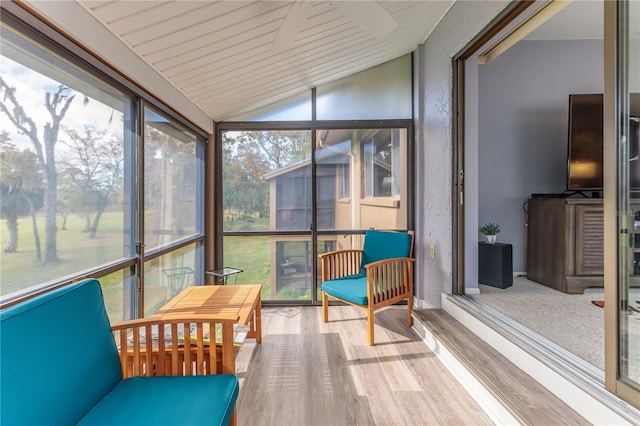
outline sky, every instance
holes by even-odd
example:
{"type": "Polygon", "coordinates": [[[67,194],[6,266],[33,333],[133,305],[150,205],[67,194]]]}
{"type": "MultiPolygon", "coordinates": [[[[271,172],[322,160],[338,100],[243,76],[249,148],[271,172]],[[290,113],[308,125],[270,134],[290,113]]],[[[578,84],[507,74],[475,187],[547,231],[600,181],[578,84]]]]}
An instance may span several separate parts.
{"type": "MultiPolygon", "coordinates": [[[[0,56],[0,74],[10,87],[14,88],[16,97],[27,114],[36,123],[38,135],[42,143],[44,125],[52,119],[45,106],[45,92],[55,93],[60,83],[22,65],[4,56],[0,56]]],[[[64,127],[74,128],[83,131],[85,125],[101,130],[107,129],[107,135],[123,139],[122,113],[90,97],[88,102],[85,106],[85,95],[71,89],[67,93],[76,95],[62,121],[59,135],[59,141],[67,138],[64,127]]],[[[33,145],[30,139],[24,135],[18,134],[17,129],[4,113],[0,112],[0,130],[5,130],[9,133],[12,143],[21,149],[26,148],[33,150],[33,145]]],[[[5,103],[8,109],[12,110],[13,106],[4,96],[0,101],[5,103]]],[[[56,143],[56,152],[65,150],[64,144],[56,143]]]]}

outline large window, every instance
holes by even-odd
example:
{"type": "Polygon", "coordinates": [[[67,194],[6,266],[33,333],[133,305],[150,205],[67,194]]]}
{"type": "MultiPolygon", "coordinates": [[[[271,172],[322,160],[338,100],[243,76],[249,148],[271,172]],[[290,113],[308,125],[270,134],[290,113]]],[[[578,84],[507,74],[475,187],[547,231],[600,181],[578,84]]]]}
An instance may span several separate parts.
{"type": "Polygon", "coordinates": [[[125,173],[125,152],[131,152],[134,137],[130,119],[135,112],[133,100],[120,91],[90,76],[57,55],[2,24],[1,42],[0,151],[1,164],[0,187],[2,199],[2,268],[0,293],[4,296],[119,260],[133,255],[132,230],[128,220],[132,213],[130,174],[125,173]]]}
{"type": "Polygon", "coordinates": [[[309,230],[311,222],[311,133],[307,131],[274,131],[231,131],[222,133],[223,173],[223,223],[225,231],[309,230]]]}
{"type": "Polygon", "coordinates": [[[318,226],[318,231],[349,230],[360,230],[369,228],[402,229],[407,228],[407,212],[406,207],[408,199],[407,153],[408,147],[406,129],[390,128],[381,129],[327,129],[317,131],[315,158],[316,163],[318,226]]]}
{"type": "Polygon", "coordinates": [[[219,152],[222,193],[218,195],[220,206],[218,227],[223,229],[223,241],[216,253],[216,265],[239,268],[244,271],[228,279],[229,284],[263,284],[262,301],[282,303],[318,303],[319,262],[317,254],[336,249],[361,248],[364,230],[369,228],[402,230],[411,226],[412,190],[411,141],[411,55],[406,55],[376,67],[322,86],[303,94],[236,117],[233,122],[217,123],[222,146],[219,152]]]}
{"type": "Polygon", "coordinates": [[[263,300],[286,300],[310,297],[312,253],[309,236],[312,222],[311,139],[311,131],[294,131],[267,130],[263,131],[231,131],[222,133],[223,216],[224,238],[224,266],[237,267],[245,271],[232,279],[231,283],[250,284],[263,284],[263,300]]]}
{"type": "Polygon", "coordinates": [[[230,284],[262,284],[264,301],[294,301],[298,303],[317,302],[317,254],[330,250],[361,247],[363,230],[370,228],[406,229],[408,222],[409,189],[407,128],[345,128],[316,130],[315,149],[311,153],[312,131],[301,130],[222,131],[222,223],[224,230],[221,266],[234,267],[244,271],[231,279],[230,284]]]}
{"type": "Polygon", "coordinates": [[[203,234],[204,139],[201,134],[167,112],[141,89],[122,86],[115,80],[99,77],[80,60],[35,31],[28,38],[20,29],[24,24],[3,11],[0,43],[0,184],[2,229],[0,233],[0,304],[12,303],[36,292],[86,276],[97,277],[101,283],[109,316],[112,322],[150,314],[186,285],[202,283],[203,279],[203,234]],[[138,104],[145,111],[139,123],[138,104]],[[143,135],[136,135],[137,128],[144,129],[143,135]]]}
{"type": "Polygon", "coordinates": [[[183,127],[150,109],[145,109],[145,129],[144,152],[145,178],[144,182],[145,218],[145,245],[147,251],[170,244],[175,241],[201,231],[199,224],[201,213],[197,197],[201,193],[202,177],[198,167],[197,144],[197,137],[183,127]]]}

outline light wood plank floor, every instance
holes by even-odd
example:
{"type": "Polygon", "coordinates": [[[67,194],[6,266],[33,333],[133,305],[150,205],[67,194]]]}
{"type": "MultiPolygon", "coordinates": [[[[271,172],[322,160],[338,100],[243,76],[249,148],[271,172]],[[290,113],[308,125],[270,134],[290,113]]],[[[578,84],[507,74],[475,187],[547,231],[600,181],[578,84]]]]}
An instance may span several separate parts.
{"type": "Polygon", "coordinates": [[[260,346],[251,342],[245,344],[238,353],[237,369],[240,382],[240,394],[237,406],[238,425],[395,425],[488,425],[493,423],[478,405],[412,330],[406,326],[406,307],[398,306],[376,311],[375,347],[367,346],[365,312],[349,306],[331,306],[328,324],[321,323],[320,307],[297,307],[263,308],[262,315],[263,342],[260,346]]]}
{"type": "Polygon", "coordinates": [[[415,316],[427,327],[441,345],[447,348],[466,369],[496,398],[501,401],[503,405],[523,425],[588,425],[587,420],[501,354],[478,336],[462,325],[442,309],[414,310],[415,316]]]}

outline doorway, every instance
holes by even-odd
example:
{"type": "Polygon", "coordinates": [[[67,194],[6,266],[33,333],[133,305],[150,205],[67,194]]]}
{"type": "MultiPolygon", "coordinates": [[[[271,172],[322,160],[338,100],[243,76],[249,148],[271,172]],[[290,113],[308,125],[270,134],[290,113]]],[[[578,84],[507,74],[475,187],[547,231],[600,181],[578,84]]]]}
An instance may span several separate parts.
{"type": "MultiPolygon", "coordinates": [[[[604,8],[601,2],[574,2],[546,22],[553,28],[563,15],[578,16],[573,7],[599,7],[600,37],[577,40],[543,37],[544,24],[526,38],[486,62],[481,59],[488,40],[473,45],[454,62],[458,116],[465,118],[457,123],[456,188],[460,202],[456,207],[455,220],[458,245],[454,293],[472,297],[539,335],[539,341],[560,348],[570,361],[599,379],[604,386],[606,368],[607,381],[617,373],[609,373],[610,349],[604,342],[617,332],[605,328],[605,299],[616,301],[616,295],[604,297],[605,270],[602,223],[607,201],[601,198],[604,185],[593,189],[585,203],[599,206],[600,267],[598,271],[590,271],[588,279],[562,269],[563,275],[574,275],[586,284],[577,294],[529,279],[528,244],[531,236],[529,202],[533,198],[556,199],[583,194],[569,194],[568,168],[569,100],[572,94],[606,94],[604,58],[606,54],[604,30],[604,8]],[[512,270],[514,284],[507,289],[480,283],[478,257],[479,226],[489,222],[498,222],[503,229],[497,241],[513,246],[512,270]]],[[[511,16],[508,23],[498,20],[499,29],[506,33],[525,17],[536,13],[520,11],[522,15],[517,21],[511,16]]],[[[577,262],[599,254],[586,251],[578,253],[575,245],[566,248],[577,262]]],[[[563,209],[562,220],[583,221],[586,216],[566,216],[563,209]]],[[[640,303],[627,305],[640,311],[640,303]]],[[[617,192],[614,184],[610,193],[617,192]]],[[[581,203],[574,198],[570,203],[581,203]]],[[[553,239],[564,238],[556,234],[553,239]]],[[[626,211],[615,208],[609,211],[626,211]]]]}

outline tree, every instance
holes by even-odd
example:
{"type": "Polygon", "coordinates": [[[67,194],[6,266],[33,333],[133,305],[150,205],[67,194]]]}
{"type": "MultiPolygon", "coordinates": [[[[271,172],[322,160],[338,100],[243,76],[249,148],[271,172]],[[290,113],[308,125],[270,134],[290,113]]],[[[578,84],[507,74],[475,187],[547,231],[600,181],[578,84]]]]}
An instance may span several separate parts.
{"type": "Polygon", "coordinates": [[[1,131],[0,136],[0,193],[2,197],[2,217],[6,219],[7,233],[7,239],[4,251],[8,253],[16,253],[18,248],[18,217],[30,214],[31,218],[36,251],[36,258],[41,260],[41,251],[39,234],[37,229],[36,212],[43,206],[43,190],[44,186],[42,176],[38,166],[35,154],[27,149],[21,151],[9,143],[9,137],[7,131],[1,131]]]}
{"type": "Polygon", "coordinates": [[[106,131],[99,131],[90,127],[86,127],[82,133],[74,129],[64,129],[68,137],[68,141],[61,142],[69,148],[68,158],[60,163],[65,167],[61,172],[61,184],[64,202],[66,208],[85,215],[86,223],[84,231],[89,233],[89,238],[95,238],[102,215],[107,207],[113,203],[113,198],[116,190],[122,186],[123,170],[123,161],[122,142],[115,138],[105,139],[106,131]]]}
{"type": "Polygon", "coordinates": [[[176,233],[181,233],[183,226],[187,223],[193,223],[196,190],[197,186],[197,146],[196,139],[186,133],[176,132],[172,127],[149,121],[145,124],[144,163],[144,187],[146,244],[152,246],[164,244],[174,238],[176,233]]]}
{"type": "Polygon", "coordinates": [[[55,149],[60,128],[60,124],[75,96],[68,96],[69,88],[63,85],[59,85],[56,93],[46,92],[45,97],[45,106],[52,120],[44,124],[42,142],[38,134],[37,127],[33,119],[27,115],[15,95],[15,89],[10,87],[4,78],[0,77],[0,92],[3,96],[0,102],[0,109],[14,125],[19,133],[27,136],[31,141],[35,149],[38,162],[45,176],[46,184],[44,194],[45,220],[45,250],[44,263],[57,262],[57,232],[56,221],[57,187],[57,175],[55,149]]]}
{"type": "Polygon", "coordinates": [[[309,131],[244,131],[235,133],[225,133],[223,141],[223,204],[225,209],[241,211],[248,213],[256,212],[262,217],[268,213],[269,199],[269,191],[268,184],[264,179],[264,175],[271,171],[277,170],[297,161],[301,161],[310,157],[311,144],[309,131]]]}
{"type": "Polygon", "coordinates": [[[258,155],[268,162],[270,170],[277,170],[295,161],[299,161],[310,157],[310,151],[311,147],[309,133],[306,131],[253,131],[249,132],[242,132],[238,140],[238,152],[241,156],[252,152],[258,155]]]}

